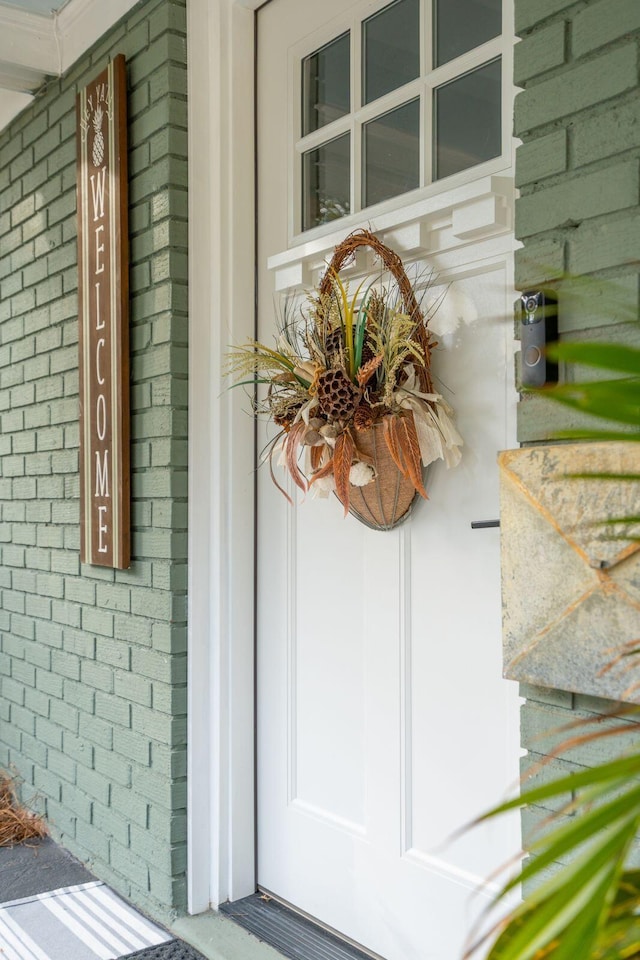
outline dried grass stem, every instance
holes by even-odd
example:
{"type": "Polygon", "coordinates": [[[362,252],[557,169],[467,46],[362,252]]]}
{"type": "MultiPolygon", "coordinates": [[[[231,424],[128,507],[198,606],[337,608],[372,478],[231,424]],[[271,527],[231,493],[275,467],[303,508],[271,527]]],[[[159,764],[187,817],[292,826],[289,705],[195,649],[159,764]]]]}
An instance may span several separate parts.
{"type": "Polygon", "coordinates": [[[42,817],[31,811],[21,804],[18,799],[17,780],[5,771],[0,771],[0,846],[12,846],[31,839],[42,838],[48,836],[49,831],[42,817]]]}

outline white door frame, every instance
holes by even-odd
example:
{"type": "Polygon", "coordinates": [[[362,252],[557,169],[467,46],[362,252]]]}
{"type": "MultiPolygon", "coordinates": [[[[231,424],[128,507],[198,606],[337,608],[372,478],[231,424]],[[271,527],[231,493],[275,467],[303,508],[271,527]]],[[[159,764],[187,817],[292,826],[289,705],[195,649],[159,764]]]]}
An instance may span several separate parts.
{"type": "Polygon", "coordinates": [[[230,392],[221,369],[228,346],[254,335],[254,12],[262,0],[187,0],[189,169],[189,399],[188,766],[188,911],[194,914],[255,891],[254,790],[254,697],[253,650],[254,546],[253,421],[242,410],[242,392],[230,392]]]}

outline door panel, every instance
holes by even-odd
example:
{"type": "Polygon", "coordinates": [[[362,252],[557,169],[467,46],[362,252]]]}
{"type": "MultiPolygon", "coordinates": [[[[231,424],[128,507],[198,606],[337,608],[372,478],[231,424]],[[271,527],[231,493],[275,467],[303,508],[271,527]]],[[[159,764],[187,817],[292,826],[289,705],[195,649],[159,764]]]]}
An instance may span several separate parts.
{"type": "MultiPolygon", "coordinates": [[[[517,698],[514,686],[501,679],[499,530],[471,530],[471,521],[498,518],[496,451],[513,444],[512,336],[509,239],[500,255],[467,240],[453,267],[438,278],[446,296],[431,325],[440,344],[433,363],[438,386],[454,406],[465,443],[462,464],[451,472],[438,462],[428,473],[429,502],[418,502],[408,523],[390,532],[372,531],[343,514],[337,501],[307,498],[292,508],[272,484],[267,467],[258,470],[258,704],[258,879],[260,886],[388,960],[455,960],[471,921],[485,901],[471,895],[477,883],[518,848],[518,824],[503,822],[446,843],[451,834],[495,801],[517,777],[517,698]]],[[[275,313],[299,288],[300,271],[292,270],[292,289],[278,290],[268,260],[288,250],[294,230],[292,194],[299,188],[293,133],[301,111],[295,72],[301,58],[345,31],[345,16],[355,8],[362,19],[382,4],[272,0],[258,14],[258,197],[259,340],[272,343],[275,313]]],[[[430,231],[434,254],[417,262],[416,271],[438,266],[437,241],[441,235],[449,247],[457,242],[446,222],[430,231]]],[[[307,243],[310,280],[323,240],[307,243]]],[[[261,427],[260,448],[274,431],[261,427]]]]}

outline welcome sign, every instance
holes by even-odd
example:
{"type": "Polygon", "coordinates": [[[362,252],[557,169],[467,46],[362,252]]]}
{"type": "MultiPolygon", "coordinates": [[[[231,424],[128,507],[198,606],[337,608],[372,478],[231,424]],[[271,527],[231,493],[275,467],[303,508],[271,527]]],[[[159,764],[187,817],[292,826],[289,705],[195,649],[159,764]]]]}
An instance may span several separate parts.
{"type": "Polygon", "coordinates": [[[79,92],[77,100],[77,187],[79,286],[80,446],[81,560],[86,563],[119,568],[130,566],[130,447],[129,422],[128,253],[126,121],[126,76],[124,55],[118,55],[94,81],[79,92]]]}

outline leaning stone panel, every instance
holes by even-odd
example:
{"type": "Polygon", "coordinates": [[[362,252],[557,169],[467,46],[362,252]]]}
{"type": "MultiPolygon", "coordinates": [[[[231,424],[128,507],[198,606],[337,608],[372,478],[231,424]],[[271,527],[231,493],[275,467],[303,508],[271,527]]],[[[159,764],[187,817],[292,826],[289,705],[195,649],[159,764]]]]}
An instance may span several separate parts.
{"type": "Polygon", "coordinates": [[[499,458],[501,477],[501,520],[504,670],[505,677],[539,686],[590,694],[615,700],[640,701],[640,655],[631,652],[640,645],[640,541],[640,524],[623,520],[640,514],[640,444],[612,442],[540,446],[503,452],[499,458]]]}

